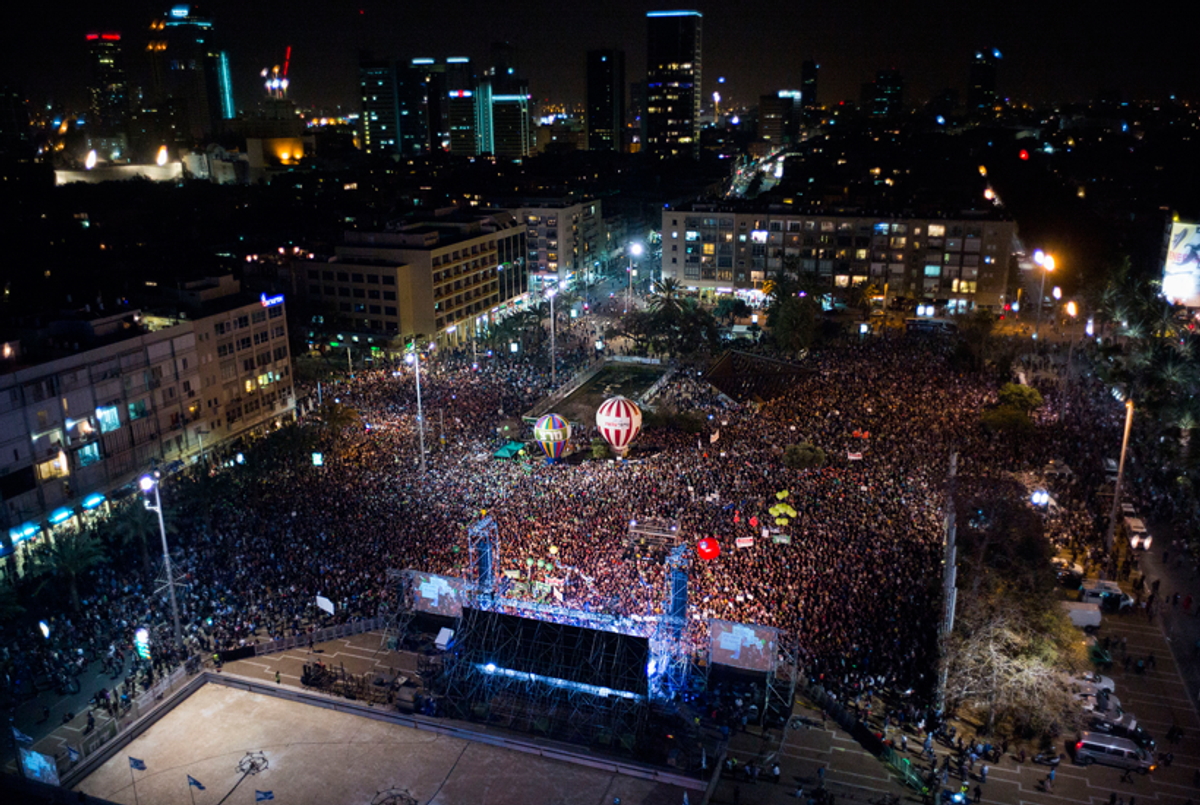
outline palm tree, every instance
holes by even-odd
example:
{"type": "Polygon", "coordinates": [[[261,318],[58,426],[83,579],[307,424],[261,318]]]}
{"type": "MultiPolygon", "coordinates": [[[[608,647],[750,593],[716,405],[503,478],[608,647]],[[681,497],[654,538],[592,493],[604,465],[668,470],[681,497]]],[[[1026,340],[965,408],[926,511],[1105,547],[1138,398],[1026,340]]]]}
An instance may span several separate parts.
{"type": "Polygon", "coordinates": [[[17,617],[25,611],[24,607],[19,604],[16,589],[10,584],[0,584],[0,623],[6,622],[17,617]]]}
{"type": "Polygon", "coordinates": [[[327,434],[338,436],[345,430],[360,423],[360,415],[356,410],[347,405],[339,403],[327,403],[316,411],[327,434]]]}
{"type": "Polygon", "coordinates": [[[37,551],[33,556],[34,564],[31,575],[43,578],[39,588],[54,579],[66,579],[73,609],[77,612],[80,608],[78,589],[78,576],[97,565],[107,561],[103,546],[91,531],[70,531],[59,535],[49,544],[37,551]]]}
{"type": "Polygon", "coordinates": [[[682,310],[683,288],[679,281],[671,276],[656,281],[648,298],[649,309],[653,312],[670,316],[677,316],[682,310]]]}
{"type": "Polygon", "coordinates": [[[128,502],[117,515],[109,520],[107,529],[119,546],[132,542],[138,546],[142,560],[143,576],[147,581],[151,578],[152,570],[149,552],[149,541],[157,530],[157,517],[138,502],[128,502]]]}

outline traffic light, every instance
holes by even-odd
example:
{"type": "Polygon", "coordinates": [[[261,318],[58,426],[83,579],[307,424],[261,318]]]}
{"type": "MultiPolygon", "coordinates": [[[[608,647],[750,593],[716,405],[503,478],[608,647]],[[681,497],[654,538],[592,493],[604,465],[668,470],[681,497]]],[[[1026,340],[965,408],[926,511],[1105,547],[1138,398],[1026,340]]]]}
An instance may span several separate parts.
{"type": "Polygon", "coordinates": [[[1023,161],[1029,161],[1029,152],[1025,149],[1021,149],[1019,152],[1019,159],[1023,161]]]}

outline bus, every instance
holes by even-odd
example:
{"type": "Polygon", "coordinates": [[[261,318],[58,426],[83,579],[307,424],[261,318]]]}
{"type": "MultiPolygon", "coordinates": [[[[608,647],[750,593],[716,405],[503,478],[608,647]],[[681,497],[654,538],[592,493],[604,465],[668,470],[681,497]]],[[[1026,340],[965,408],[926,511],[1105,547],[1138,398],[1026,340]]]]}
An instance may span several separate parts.
{"type": "Polygon", "coordinates": [[[905,329],[908,334],[942,334],[951,335],[957,333],[958,328],[956,323],[947,319],[914,317],[905,319],[905,329]]]}

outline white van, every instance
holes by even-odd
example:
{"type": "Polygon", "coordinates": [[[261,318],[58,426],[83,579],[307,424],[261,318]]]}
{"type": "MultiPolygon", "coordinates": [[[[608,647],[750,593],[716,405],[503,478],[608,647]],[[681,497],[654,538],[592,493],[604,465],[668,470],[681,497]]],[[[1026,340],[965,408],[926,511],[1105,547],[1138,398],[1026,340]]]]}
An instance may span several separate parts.
{"type": "Polygon", "coordinates": [[[1141,518],[1135,517],[1127,516],[1124,521],[1131,549],[1149,549],[1152,541],[1152,536],[1145,527],[1144,522],[1141,518]]]}
{"type": "Polygon", "coordinates": [[[1090,634],[1101,626],[1101,609],[1098,603],[1091,603],[1063,601],[1061,605],[1068,615],[1073,625],[1090,634]]]}
{"type": "Polygon", "coordinates": [[[1131,608],[1135,605],[1133,598],[1122,592],[1117,582],[1093,580],[1086,582],[1080,591],[1080,602],[1099,604],[1103,610],[1114,611],[1123,611],[1131,608]]]}
{"type": "Polygon", "coordinates": [[[1136,771],[1144,775],[1156,768],[1152,755],[1129,739],[1093,732],[1085,731],[1080,733],[1074,746],[1074,763],[1087,766],[1096,763],[1136,771]]]}

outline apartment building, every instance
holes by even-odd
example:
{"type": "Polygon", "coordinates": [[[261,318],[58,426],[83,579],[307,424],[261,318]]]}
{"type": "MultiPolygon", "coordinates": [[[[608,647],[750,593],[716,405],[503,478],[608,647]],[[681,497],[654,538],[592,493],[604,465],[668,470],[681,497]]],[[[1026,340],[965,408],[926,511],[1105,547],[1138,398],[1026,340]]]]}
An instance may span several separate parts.
{"type": "Polygon", "coordinates": [[[536,291],[547,284],[557,284],[567,287],[601,270],[607,257],[605,232],[600,199],[577,200],[566,198],[523,199],[504,203],[527,229],[528,261],[536,291]]]}
{"type": "Polygon", "coordinates": [[[410,218],[386,232],[346,232],[344,241],[327,262],[303,266],[310,303],[342,319],[349,330],[406,339],[418,334],[450,347],[463,343],[527,299],[528,283],[525,231],[506,211],[463,212],[450,208],[422,218],[410,218]]]}
{"type": "Polygon", "coordinates": [[[686,288],[711,293],[730,293],[761,288],[770,275],[789,264],[833,290],[871,282],[890,295],[944,302],[949,309],[998,308],[1004,304],[1015,229],[1014,221],[995,218],[927,218],[805,214],[782,206],[760,209],[712,204],[695,204],[663,210],[663,277],[675,277],[686,288]]]}
{"type": "Polygon", "coordinates": [[[179,466],[251,432],[271,427],[291,415],[294,407],[283,297],[248,299],[215,282],[192,284],[191,294],[214,296],[191,314],[124,308],[113,314],[52,322],[44,343],[63,355],[45,358],[46,345],[22,354],[20,341],[6,342],[0,369],[0,508],[0,556],[66,528],[77,527],[104,508],[107,501],[128,493],[132,482],[153,467],[179,466]]]}

